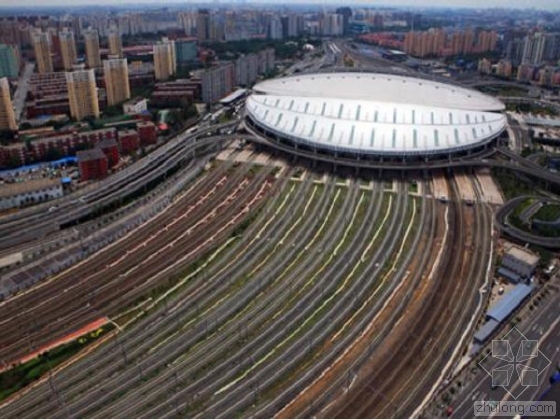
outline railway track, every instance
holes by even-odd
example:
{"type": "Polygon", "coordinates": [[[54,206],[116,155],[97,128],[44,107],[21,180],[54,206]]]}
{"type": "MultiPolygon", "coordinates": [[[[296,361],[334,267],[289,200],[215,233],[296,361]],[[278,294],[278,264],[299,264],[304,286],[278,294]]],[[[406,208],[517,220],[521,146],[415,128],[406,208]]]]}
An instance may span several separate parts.
{"type": "MultiPolygon", "coordinates": [[[[409,415],[451,356],[453,345],[478,301],[471,280],[480,281],[485,268],[471,263],[486,254],[492,242],[484,241],[490,220],[485,207],[465,208],[457,199],[456,186],[449,206],[450,224],[445,241],[436,215],[444,206],[431,199],[409,198],[401,182],[396,193],[384,193],[378,182],[372,191],[365,191],[352,179],[348,188],[339,186],[330,177],[324,185],[313,183],[310,176],[298,183],[271,180],[266,169],[247,177],[249,166],[241,166],[228,173],[224,167],[203,181],[170,213],[142,232],[142,241],[128,240],[135,257],[129,260],[111,252],[97,262],[97,267],[113,263],[115,278],[102,282],[103,273],[92,263],[81,270],[93,288],[68,297],[94,307],[81,312],[79,306],[54,305],[54,315],[69,317],[54,324],[57,328],[72,320],[116,313],[180,271],[212,249],[215,255],[185,278],[184,285],[129,328],[43,383],[33,391],[0,408],[0,416],[26,417],[271,417],[285,411],[302,416],[322,415],[352,417],[409,415]],[[227,240],[233,228],[242,218],[239,213],[262,205],[261,212],[242,237],[227,240]],[[429,362],[437,345],[446,347],[432,368],[429,362]],[[264,204],[259,204],[276,186],[278,194],[264,204]],[[416,381],[402,379],[405,372],[413,371],[416,381]],[[331,376],[331,385],[321,384],[321,378],[331,376]],[[457,282],[450,282],[442,275],[447,271],[457,282]],[[310,395],[317,396],[312,403],[302,404],[310,395]],[[383,321],[387,324],[378,330],[372,327],[383,321]],[[361,372],[374,371],[366,380],[361,372]],[[379,357],[390,348],[390,357],[379,357]],[[171,222],[178,228],[165,230],[171,222]],[[432,277],[430,263],[437,266],[432,277]],[[368,345],[364,335],[374,337],[368,345]],[[166,272],[175,261],[178,267],[166,272]],[[464,309],[458,302],[470,302],[464,309]],[[403,339],[398,344],[392,334],[403,339]],[[483,241],[481,249],[472,246],[483,241]]],[[[32,304],[23,325],[33,328],[32,304]]],[[[26,348],[21,339],[13,348],[26,348]]]]}
{"type": "MultiPolygon", "coordinates": [[[[239,391],[238,390],[240,389],[237,385],[235,388],[235,390],[239,391]]],[[[152,413],[148,413],[148,415],[155,415],[152,413]]],[[[242,389],[244,388],[240,388],[242,389]]],[[[203,415],[202,413],[201,415],[203,415]]]]}
{"type": "Polygon", "coordinates": [[[469,253],[465,253],[465,249],[472,251],[474,244],[483,243],[482,239],[487,233],[487,214],[484,223],[475,223],[476,231],[463,230],[464,210],[462,205],[457,199],[457,187],[453,185],[453,196],[454,225],[451,229],[453,243],[458,244],[446,257],[446,271],[454,282],[439,279],[438,293],[433,288],[430,293],[426,311],[422,315],[422,323],[413,324],[410,328],[411,333],[395,356],[394,361],[385,365],[385,369],[380,368],[363,391],[352,401],[352,405],[338,412],[338,415],[346,417],[383,416],[395,417],[410,416],[418,404],[444,370],[444,367],[452,357],[461,333],[474,311],[474,305],[481,276],[487,264],[480,264],[476,257],[483,257],[479,253],[488,250],[488,240],[469,262],[469,253]]]}
{"type": "MultiPolygon", "coordinates": [[[[202,307],[202,304],[201,305],[202,307]]],[[[202,309],[202,308],[201,307],[201,309],[202,309]]]]}
{"type": "MultiPolygon", "coordinates": [[[[102,347],[92,358],[79,361],[61,372],[55,380],[61,390],[65,390],[66,399],[70,401],[78,396],[83,392],[91,388],[86,379],[93,379],[97,385],[103,382],[105,373],[108,377],[113,373],[113,369],[121,369],[126,367],[126,363],[122,359],[121,352],[124,348],[131,358],[139,357],[138,346],[157,342],[160,337],[171,333],[178,326],[176,322],[177,316],[196,306],[190,300],[188,305],[180,305],[177,310],[172,309],[170,314],[166,298],[165,309],[161,306],[140,320],[131,329],[124,332],[122,338],[102,347]],[[156,331],[162,335],[157,336],[156,331]]],[[[10,417],[16,416],[31,405],[34,409],[32,415],[37,416],[44,416],[56,409],[56,401],[52,401],[50,389],[43,384],[33,393],[20,400],[13,402],[10,417]],[[27,397],[31,401],[25,401],[27,397]]],[[[258,222],[248,230],[248,235],[258,234],[263,225],[267,225],[276,217],[272,212],[275,206],[268,206],[260,217],[258,222]]],[[[201,283],[208,279],[197,279],[192,284],[180,292],[176,298],[170,299],[169,306],[174,305],[193,293],[193,289],[198,289],[201,283]]],[[[234,246],[217,264],[221,267],[239,252],[239,257],[245,254],[234,246]]],[[[247,236],[240,242],[239,246],[248,241],[251,236],[247,236]]],[[[293,203],[298,202],[304,196],[298,197],[293,203]]],[[[290,197],[286,196],[285,201],[290,197]]]]}
{"type": "MultiPolygon", "coordinates": [[[[415,358],[419,354],[423,345],[428,338],[430,333],[429,329],[430,313],[432,317],[436,317],[436,310],[428,303],[430,299],[426,299],[426,302],[415,316],[406,318],[410,324],[407,329],[410,333],[406,334],[393,350],[392,355],[384,359],[375,359],[374,368],[370,368],[370,373],[366,382],[361,385],[360,389],[347,398],[345,403],[332,413],[337,417],[357,418],[375,416],[378,410],[392,400],[391,388],[398,384],[398,379],[401,374],[412,367],[415,358]]],[[[452,211],[451,225],[448,238],[451,252],[447,253],[444,263],[440,266],[438,272],[441,274],[435,276],[435,282],[444,273],[456,272],[458,264],[462,258],[462,230],[460,222],[462,221],[462,205],[454,199],[451,207],[452,211]],[[458,222],[459,233],[454,230],[458,222]]],[[[436,293],[433,287],[428,296],[432,299],[436,293]]]]}
{"type": "MultiPolygon", "coordinates": [[[[117,309],[116,303],[122,307],[124,290],[135,288],[140,292],[138,285],[142,283],[142,278],[150,278],[165,267],[167,255],[159,257],[159,264],[152,257],[155,250],[159,250],[170,243],[177,246],[177,252],[182,252],[181,248],[188,243],[194,246],[186,250],[195,249],[206,239],[216,234],[223,224],[209,213],[218,204],[228,210],[222,217],[231,218],[242,209],[243,205],[251,198],[250,194],[256,187],[248,188],[234,211],[223,199],[228,197],[227,191],[235,186],[243,176],[243,171],[235,171],[236,175],[224,186],[223,195],[214,196],[212,200],[206,201],[193,212],[187,220],[210,222],[200,237],[187,238],[180,229],[171,229],[159,236],[149,231],[142,237],[131,235],[128,242],[132,244],[140,242],[140,246],[136,245],[133,254],[134,258],[127,259],[122,256],[113,256],[112,250],[108,250],[103,254],[111,259],[104,264],[98,260],[78,267],[78,272],[71,271],[63,278],[50,283],[52,300],[56,303],[55,309],[51,306],[47,309],[43,303],[48,300],[44,287],[39,289],[43,292],[40,296],[32,294],[24,294],[17,303],[20,308],[24,308],[22,317],[28,313],[34,317],[31,326],[44,332],[44,340],[31,343],[39,347],[48,340],[52,340],[51,332],[59,331],[60,336],[65,335],[66,331],[61,331],[53,321],[69,315],[74,309],[81,316],[84,324],[93,319],[100,317],[101,311],[111,311],[117,309]],[[150,257],[150,269],[141,272],[134,270],[137,265],[150,257]],[[150,247],[142,246],[142,239],[149,235],[150,239],[157,236],[150,247]],[[37,308],[44,308],[46,314],[37,321],[37,308]],[[88,317],[83,313],[92,305],[98,312],[91,311],[88,317]],[[107,275],[102,272],[111,269],[112,280],[107,281],[107,275]],[[60,298],[60,294],[67,296],[67,300],[60,298]],[[76,278],[81,278],[80,284],[76,284],[76,278]],[[96,288],[101,288],[101,292],[96,292],[96,288]],[[104,267],[100,273],[99,266],[104,267]],[[123,263],[118,265],[115,261],[123,263]],[[118,296],[122,298],[115,301],[118,296]],[[33,308],[26,311],[27,307],[33,308]]],[[[1,350],[2,357],[17,354],[17,345],[21,348],[20,355],[28,350],[20,347],[22,340],[14,341],[15,327],[10,329],[8,324],[2,337],[4,346],[1,350]]],[[[185,229],[192,229],[192,223],[181,227],[185,229]]],[[[128,303],[135,296],[128,295],[128,303]]],[[[237,194],[241,187],[237,186],[237,194]]],[[[230,202],[233,195],[229,194],[230,202]]],[[[7,310],[9,306],[0,309],[7,310]]]]}
{"type": "MultiPolygon", "coordinates": [[[[475,183],[474,187],[477,203],[473,208],[463,209],[470,214],[474,213],[472,225],[473,231],[467,233],[467,251],[464,255],[463,270],[459,279],[464,279],[454,291],[453,301],[448,304],[440,323],[435,329],[436,333],[432,337],[429,349],[424,351],[425,356],[421,360],[417,360],[417,365],[414,372],[398,391],[396,395],[405,395],[405,399],[400,399],[397,416],[410,415],[418,408],[418,402],[423,400],[429,391],[433,389],[434,384],[440,382],[454,364],[450,363],[456,361],[466,347],[466,332],[472,331],[474,326],[470,321],[477,318],[477,311],[482,308],[478,305],[480,299],[479,288],[485,281],[485,272],[488,266],[489,249],[491,245],[491,240],[489,213],[482,201],[481,191],[475,183]]],[[[388,410],[382,410],[381,415],[387,414],[388,410]]],[[[471,176],[470,181],[476,181],[471,176]]]]}
{"type": "MultiPolygon", "coordinates": [[[[396,286],[396,281],[399,280],[399,287],[389,287],[379,300],[383,307],[377,303],[371,308],[367,308],[362,318],[358,319],[352,326],[352,331],[337,344],[340,353],[339,357],[325,366],[315,382],[306,389],[299,393],[292,393],[292,401],[285,401],[285,407],[278,412],[279,417],[300,417],[325,416],[325,411],[337,396],[348,392],[351,384],[356,382],[357,375],[363,365],[367,363],[374,350],[388,332],[379,327],[375,337],[368,337],[367,333],[373,322],[378,321],[386,313],[395,319],[382,321],[386,327],[390,327],[399,315],[399,310],[384,311],[384,303],[398,298],[404,308],[409,299],[405,296],[395,296],[400,289],[406,291],[405,295],[410,295],[409,290],[414,290],[429,256],[433,251],[432,243],[435,241],[436,219],[430,211],[425,208],[427,204],[434,205],[431,201],[427,203],[423,200],[420,217],[422,229],[418,229],[412,244],[411,249],[424,249],[420,254],[408,253],[400,264],[391,281],[396,286]]],[[[334,341],[340,333],[338,331],[332,339],[334,341]]],[[[284,407],[277,401],[278,407],[284,407]]]]}

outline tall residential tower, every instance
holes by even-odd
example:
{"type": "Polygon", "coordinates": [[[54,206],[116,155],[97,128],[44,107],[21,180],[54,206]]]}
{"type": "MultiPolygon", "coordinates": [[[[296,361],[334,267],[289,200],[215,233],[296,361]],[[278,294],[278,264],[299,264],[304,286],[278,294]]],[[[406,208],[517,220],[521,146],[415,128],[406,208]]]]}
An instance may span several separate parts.
{"type": "Polygon", "coordinates": [[[59,33],[59,38],[61,54],[62,58],[62,62],[64,70],[68,71],[72,70],[72,66],[76,64],[77,60],[76,43],[75,44],[74,33],[71,31],[64,31],[59,33]]]}
{"type": "Polygon", "coordinates": [[[122,44],[121,36],[118,30],[113,28],[110,31],[108,35],[108,43],[109,55],[113,55],[121,58],[123,57],[122,44]]]}
{"type": "Polygon", "coordinates": [[[66,73],[66,77],[71,116],[78,121],[90,116],[97,118],[99,117],[99,109],[97,89],[95,81],[94,69],[84,70],[82,66],[75,66],[76,70],[66,73]]]}
{"type": "Polygon", "coordinates": [[[107,104],[110,106],[120,103],[130,98],[130,89],[129,84],[127,59],[114,58],[116,59],[103,60],[104,76],[107,98],[107,104]]]}
{"type": "Polygon", "coordinates": [[[101,67],[101,63],[99,42],[99,38],[98,31],[94,29],[84,31],[84,36],[86,59],[86,63],[89,68],[96,68],[101,67]]]}
{"type": "Polygon", "coordinates": [[[50,50],[49,34],[42,32],[35,32],[32,36],[32,42],[34,50],[37,67],[37,71],[41,74],[46,73],[53,73],[53,63],[50,50]]]}
{"type": "Polygon", "coordinates": [[[13,107],[10,94],[10,90],[8,80],[5,76],[4,78],[0,78],[0,130],[9,130],[13,131],[17,130],[17,126],[13,107]]]}
{"type": "Polygon", "coordinates": [[[154,67],[156,80],[166,80],[172,75],[176,73],[176,62],[175,45],[174,41],[165,38],[160,42],[153,45],[154,67]]]}

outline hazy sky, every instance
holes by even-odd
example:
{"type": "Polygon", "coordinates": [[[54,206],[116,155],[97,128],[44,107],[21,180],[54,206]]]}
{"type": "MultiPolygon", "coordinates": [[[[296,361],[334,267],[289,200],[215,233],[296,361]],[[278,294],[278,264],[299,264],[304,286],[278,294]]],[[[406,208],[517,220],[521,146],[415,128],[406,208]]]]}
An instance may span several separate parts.
{"type": "MultiPolygon", "coordinates": [[[[351,5],[356,3],[363,4],[368,4],[372,6],[409,6],[424,7],[428,6],[435,7],[449,6],[458,7],[499,7],[522,8],[533,8],[553,10],[560,10],[560,0],[392,0],[310,0],[306,1],[290,0],[284,0],[285,3],[313,3],[338,5],[345,4],[351,5]]],[[[141,3],[181,3],[187,5],[194,3],[203,3],[205,0],[118,0],[0,0],[0,7],[6,7],[13,6],[18,7],[27,6],[31,7],[55,5],[82,5],[86,4],[105,5],[131,5],[141,3]]],[[[256,2],[265,3],[278,3],[273,0],[245,0],[246,3],[256,2]]],[[[229,3],[233,1],[229,0],[210,0],[214,3],[216,2],[229,3]]]]}

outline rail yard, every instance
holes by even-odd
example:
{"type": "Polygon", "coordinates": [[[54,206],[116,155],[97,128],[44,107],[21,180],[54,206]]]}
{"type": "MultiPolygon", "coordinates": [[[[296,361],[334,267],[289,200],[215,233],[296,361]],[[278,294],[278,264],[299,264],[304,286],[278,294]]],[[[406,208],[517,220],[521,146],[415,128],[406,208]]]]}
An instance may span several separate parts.
{"type": "Polygon", "coordinates": [[[0,362],[4,373],[37,358],[50,367],[40,378],[6,395],[0,403],[0,417],[9,418],[161,418],[273,418],[401,418],[418,416],[427,407],[440,415],[433,405],[467,355],[474,335],[488,306],[488,289],[494,287],[498,240],[515,202],[505,200],[487,167],[513,170],[558,185],[559,177],[497,144],[451,161],[368,161],[346,156],[314,156],[315,152],[270,141],[241,126],[231,123],[212,126],[202,134],[182,134],[134,165],[84,190],[58,200],[51,219],[45,218],[45,205],[0,218],[0,231],[6,239],[0,250],[26,254],[21,265],[2,268],[0,280],[12,287],[0,303],[0,362]],[[49,355],[56,347],[102,327],[107,330],[97,341],[51,367],[49,355]],[[72,256],[60,264],[61,255],[72,256]]]}
{"type": "Polygon", "coordinates": [[[423,195],[409,193],[410,182],[405,179],[376,180],[365,173],[342,181],[321,167],[302,171],[288,164],[281,168],[266,163],[262,153],[229,149],[223,161],[214,161],[158,214],[110,245],[48,280],[4,302],[0,307],[2,327],[0,358],[8,366],[100,318],[117,326],[103,343],[27,391],[9,400],[0,410],[4,417],[140,417],[335,416],[350,417],[411,415],[464,343],[464,332],[472,329],[472,320],[480,308],[479,288],[487,282],[493,234],[490,210],[474,178],[462,174],[421,180],[423,195]],[[448,202],[440,202],[434,193],[444,188],[450,193],[448,202]],[[473,207],[466,204],[463,189],[475,194],[473,207]]]}

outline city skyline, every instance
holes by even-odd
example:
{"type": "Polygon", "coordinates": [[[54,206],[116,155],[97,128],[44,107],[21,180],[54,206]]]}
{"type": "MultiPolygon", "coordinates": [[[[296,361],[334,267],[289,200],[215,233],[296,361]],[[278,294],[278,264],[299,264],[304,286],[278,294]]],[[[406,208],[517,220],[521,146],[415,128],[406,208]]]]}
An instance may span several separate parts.
{"type": "MultiPolygon", "coordinates": [[[[502,0],[399,0],[392,2],[385,0],[374,0],[366,2],[362,0],[348,0],[344,5],[356,7],[400,7],[423,8],[499,8],[520,9],[560,10],[560,3],[556,0],[537,0],[533,1],[521,0],[511,0],[506,6],[502,0]]],[[[184,2],[177,0],[169,0],[164,3],[157,3],[152,0],[139,0],[132,2],[125,0],[100,0],[96,1],[90,0],[22,0],[17,4],[16,8],[29,7],[83,6],[108,5],[124,7],[139,4],[145,5],[156,4],[160,6],[165,4],[176,5],[184,2]]],[[[233,4],[237,3],[252,4],[275,4],[270,0],[261,0],[257,1],[245,0],[222,1],[218,0],[198,0],[192,2],[184,3],[187,6],[195,6],[199,4],[233,4]]],[[[314,5],[339,6],[340,2],[332,0],[309,0],[305,1],[287,0],[284,4],[297,5],[314,5]]],[[[13,0],[0,0],[0,8],[14,7],[13,0]]]]}

